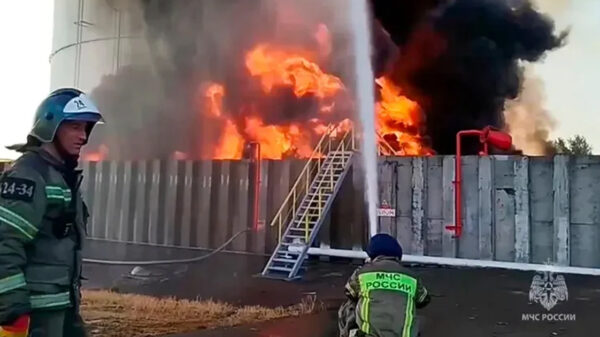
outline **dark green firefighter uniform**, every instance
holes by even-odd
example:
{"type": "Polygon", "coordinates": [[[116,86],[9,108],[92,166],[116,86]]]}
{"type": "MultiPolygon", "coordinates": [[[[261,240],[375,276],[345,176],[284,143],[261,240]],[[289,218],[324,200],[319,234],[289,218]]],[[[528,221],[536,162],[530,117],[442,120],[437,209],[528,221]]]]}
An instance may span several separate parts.
{"type": "Polygon", "coordinates": [[[88,101],[83,99],[85,112],[71,113],[68,108],[74,99],[81,99],[83,93],[72,90],[55,92],[41,104],[36,117],[36,123],[28,139],[28,144],[19,148],[23,154],[0,178],[0,325],[8,325],[21,315],[31,315],[30,336],[85,336],[84,324],[79,314],[81,275],[81,252],[88,213],[79,191],[82,176],[80,171],[53,156],[42,148],[41,144],[52,140],[61,122],[67,120],[100,121],[98,110],[88,101]],[[48,110],[53,114],[48,119],[48,110]]]}
{"type": "Polygon", "coordinates": [[[419,336],[419,323],[416,317],[416,308],[421,308],[427,305],[430,299],[428,292],[418,277],[401,265],[402,250],[396,240],[387,234],[378,234],[372,238],[367,251],[371,261],[356,270],[346,284],[345,291],[348,301],[340,308],[339,315],[340,336],[409,337],[419,336]]]}

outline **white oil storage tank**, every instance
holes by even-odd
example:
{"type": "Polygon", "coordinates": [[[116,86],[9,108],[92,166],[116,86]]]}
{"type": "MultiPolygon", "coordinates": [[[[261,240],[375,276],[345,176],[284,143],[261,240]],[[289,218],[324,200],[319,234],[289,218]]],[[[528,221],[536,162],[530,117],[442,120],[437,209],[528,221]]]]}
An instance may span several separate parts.
{"type": "Polygon", "coordinates": [[[119,68],[134,62],[145,62],[148,54],[145,46],[143,17],[139,1],[135,0],[55,0],[53,42],[50,56],[51,72],[51,90],[61,87],[75,87],[89,92],[98,86],[104,75],[114,74],[119,68]]]}

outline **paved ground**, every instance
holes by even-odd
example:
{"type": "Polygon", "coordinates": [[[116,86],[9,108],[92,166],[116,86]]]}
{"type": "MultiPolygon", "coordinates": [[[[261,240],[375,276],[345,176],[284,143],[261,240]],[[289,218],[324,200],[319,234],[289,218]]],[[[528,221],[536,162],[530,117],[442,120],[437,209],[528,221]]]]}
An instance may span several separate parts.
{"type": "MultiPolygon", "coordinates": [[[[319,300],[324,302],[327,310],[319,314],[297,319],[289,319],[217,331],[205,331],[181,335],[188,337],[248,337],[252,336],[273,337],[336,336],[335,310],[343,300],[343,285],[356,265],[347,260],[328,263],[314,263],[303,280],[295,282],[274,281],[255,277],[265,263],[265,257],[230,254],[218,254],[200,263],[149,269],[155,276],[143,279],[133,279],[126,277],[133,267],[117,266],[85,265],[84,272],[89,279],[83,286],[89,288],[111,288],[126,292],[132,292],[160,296],[175,296],[183,298],[213,298],[237,304],[255,304],[271,306],[296,304],[305,294],[316,294],[319,300]]],[[[600,281],[595,277],[564,275],[568,289],[568,300],[560,303],[547,312],[540,304],[529,302],[529,290],[534,273],[489,269],[461,269],[432,266],[412,266],[413,270],[419,274],[433,295],[432,303],[419,313],[427,320],[424,336],[442,336],[446,337],[483,336],[537,337],[556,336],[596,336],[600,327],[600,281]],[[523,321],[522,314],[539,314],[540,319],[547,313],[575,315],[575,322],[523,321]]],[[[96,242],[90,242],[85,253],[86,257],[135,260],[184,258],[200,255],[203,252],[96,242]]]]}

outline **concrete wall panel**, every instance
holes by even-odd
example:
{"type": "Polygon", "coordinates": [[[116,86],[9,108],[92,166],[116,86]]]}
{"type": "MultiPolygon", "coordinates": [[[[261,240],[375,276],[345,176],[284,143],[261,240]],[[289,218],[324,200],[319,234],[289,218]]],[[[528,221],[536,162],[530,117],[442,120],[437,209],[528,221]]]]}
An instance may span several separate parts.
{"type": "Polygon", "coordinates": [[[592,267],[600,265],[600,158],[596,157],[586,157],[580,157],[572,158],[569,173],[570,195],[570,215],[571,265],[585,267],[592,267]]]}
{"type": "Polygon", "coordinates": [[[515,260],[515,185],[515,180],[514,161],[512,157],[504,156],[496,156],[494,163],[494,214],[495,236],[494,240],[495,244],[495,259],[499,261],[504,261],[511,262],[515,260]]]}
{"type": "Polygon", "coordinates": [[[530,263],[531,251],[531,235],[529,190],[530,186],[529,181],[529,159],[526,157],[516,158],[514,165],[515,179],[515,262],[526,263],[530,263]]]}
{"type": "Polygon", "coordinates": [[[457,246],[453,231],[446,230],[446,226],[456,226],[455,217],[455,202],[454,195],[455,191],[454,187],[455,175],[455,156],[445,156],[443,159],[443,180],[442,184],[443,188],[443,220],[442,249],[442,256],[447,257],[457,257],[457,246]]]}
{"type": "Polygon", "coordinates": [[[495,217],[494,221],[496,226],[495,235],[495,241],[496,245],[495,254],[495,260],[509,262],[514,261],[515,257],[515,199],[511,189],[501,189],[496,191],[495,196],[495,217]]]}
{"type": "Polygon", "coordinates": [[[412,213],[411,215],[412,219],[411,227],[412,231],[412,238],[411,253],[417,255],[423,255],[425,251],[425,242],[427,223],[426,209],[427,199],[427,158],[417,157],[412,158],[412,201],[411,199],[412,213]]]}
{"type": "Polygon", "coordinates": [[[427,171],[426,184],[427,190],[426,195],[427,203],[426,207],[427,219],[425,254],[431,256],[442,256],[442,235],[444,230],[443,195],[444,190],[443,179],[443,156],[427,157],[427,171]]]}
{"type": "Polygon", "coordinates": [[[553,181],[554,202],[553,207],[553,236],[554,240],[553,251],[553,261],[560,265],[570,265],[570,211],[569,207],[570,193],[569,176],[570,158],[567,156],[554,156],[553,181]]]}
{"type": "Polygon", "coordinates": [[[478,209],[479,249],[478,253],[480,258],[486,260],[492,260],[493,258],[494,244],[493,227],[493,190],[492,186],[493,168],[493,162],[491,157],[479,157],[478,180],[478,209]]]}
{"type": "Polygon", "coordinates": [[[596,225],[600,223],[600,158],[579,157],[577,158],[572,158],[569,173],[570,195],[570,222],[578,224],[596,225]]]}
{"type": "MultiPolygon", "coordinates": [[[[394,176],[397,164],[394,160],[386,158],[380,158],[378,166],[378,193],[379,203],[376,207],[381,207],[384,205],[395,208],[398,217],[399,211],[398,206],[395,201],[396,188],[395,184],[396,180],[394,176]]],[[[378,223],[379,233],[386,233],[397,238],[396,219],[389,217],[378,217],[378,223]]]]}
{"type": "Polygon", "coordinates": [[[478,222],[479,218],[479,193],[478,162],[479,158],[475,156],[467,156],[462,158],[462,175],[461,179],[462,183],[462,224],[463,226],[462,235],[458,243],[458,255],[462,258],[477,258],[479,255],[479,226],[478,222]]]}
{"type": "Polygon", "coordinates": [[[396,208],[395,229],[396,237],[407,252],[412,254],[413,236],[413,225],[412,221],[413,207],[412,203],[413,191],[413,159],[410,157],[400,157],[394,158],[395,166],[395,171],[393,175],[395,193],[394,191],[392,198],[396,208]]]}
{"type": "Polygon", "coordinates": [[[569,265],[580,267],[600,267],[600,233],[598,226],[581,224],[571,224],[570,229],[570,240],[571,264],[569,265]]]}
{"type": "Polygon", "coordinates": [[[534,157],[529,160],[530,179],[529,190],[530,206],[531,228],[531,262],[536,263],[543,263],[552,259],[553,241],[553,231],[552,227],[553,215],[553,191],[552,187],[553,167],[553,163],[552,158],[534,157]]]}

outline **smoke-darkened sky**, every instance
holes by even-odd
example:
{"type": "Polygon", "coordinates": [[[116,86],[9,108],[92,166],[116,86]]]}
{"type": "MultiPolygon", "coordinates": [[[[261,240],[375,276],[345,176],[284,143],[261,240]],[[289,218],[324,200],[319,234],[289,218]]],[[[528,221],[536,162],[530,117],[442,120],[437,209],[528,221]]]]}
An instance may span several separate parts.
{"type": "MultiPolygon", "coordinates": [[[[425,4],[420,1],[397,1],[373,0],[377,12],[385,13],[381,20],[383,25],[400,47],[401,51],[392,73],[392,79],[408,91],[409,97],[417,100],[424,109],[426,117],[426,135],[430,137],[432,148],[440,154],[451,154],[455,152],[454,140],[457,132],[466,129],[481,129],[488,125],[500,128],[504,127],[504,107],[506,99],[516,99],[521,91],[524,76],[521,62],[535,62],[564,44],[563,33],[555,29],[552,19],[541,13],[527,1],[487,0],[428,1],[429,10],[411,3],[425,4]],[[394,12],[412,12],[413,22],[408,24],[404,21],[385,20],[394,12]]],[[[467,146],[468,152],[477,151],[476,147],[467,146]]]]}

